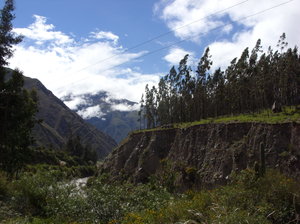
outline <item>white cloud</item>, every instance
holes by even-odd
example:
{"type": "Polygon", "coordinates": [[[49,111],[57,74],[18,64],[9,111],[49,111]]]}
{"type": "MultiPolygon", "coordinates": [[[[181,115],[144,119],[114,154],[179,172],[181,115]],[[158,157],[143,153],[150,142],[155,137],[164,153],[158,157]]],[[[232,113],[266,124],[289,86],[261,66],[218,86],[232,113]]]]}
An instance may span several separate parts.
{"type": "Polygon", "coordinates": [[[139,104],[135,104],[131,106],[132,105],[124,104],[114,104],[116,105],[112,105],[111,108],[114,112],[115,110],[120,111],[131,111],[138,110],[139,108],[139,104]]]}
{"type": "Polygon", "coordinates": [[[14,29],[15,32],[19,34],[23,35],[26,37],[36,41],[36,44],[40,45],[44,43],[46,41],[53,41],[58,44],[63,44],[72,43],[74,40],[69,36],[59,31],[54,31],[55,27],[53,24],[46,24],[47,19],[45,17],[37,15],[34,15],[35,21],[36,22],[32,24],[27,28],[18,28],[14,29]]]}
{"type": "Polygon", "coordinates": [[[91,37],[97,39],[104,39],[113,41],[114,44],[118,44],[117,43],[119,39],[119,37],[111,32],[99,31],[97,32],[91,32],[91,37]]]}
{"type": "Polygon", "coordinates": [[[84,119],[88,119],[93,117],[97,117],[100,118],[106,114],[102,112],[100,107],[99,105],[95,105],[97,106],[88,107],[82,110],[76,112],[84,119]]]}
{"type": "MultiPolygon", "coordinates": [[[[46,18],[41,16],[35,16],[35,22],[27,28],[16,28],[14,31],[27,37],[23,42],[15,47],[14,57],[10,59],[10,66],[19,68],[23,71],[25,76],[37,78],[58,97],[62,97],[70,94],[77,95],[89,93],[95,93],[99,91],[108,91],[114,98],[125,99],[138,102],[146,84],[153,85],[157,83],[159,79],[158,74],[145,74],[128,68],[128,63],[132,63],[146,52],[139,52],[133,53],[124,51],[122,46],[116,44],[117,36],[110,32],[103,32],[99,31],[103,38],[105,37],[113,41],[100,40],[90,41],[77,41],[71,36],[55,30],[54,24],[47,24],[46,18]],[[127,66],[123,65],[127,62],[127,66]]],[[[75,102],[69,102],[68,105],[74,108],[80,103],[79,99],[75,102]]]]}
{"type": "Polygon", "coordinates": [[[178,47],[175,47],[170,49],[168,54],[165,57],[164,55],[164,60],[168,62],[170,65],[171,66],[177,66],[179,64],[180,60],[184,58],[185,55],[189,54],[189,62],[190,62],[194,61],[194,53],[189,51],[187,51],[183,49],[178,47]]]}
{"type": "Polygon", "coordinates": [[[279,0],[269,0],[265,1],[257,0],[246,1],[240,4],[235,0],[160,0],[154,7],[155,13],[160,15],[160,17],[178,38],[192,40],[198,43],[203,39],[213,34],[210,31],[217,27],[222,26],[217,30],[218,36],[223,37],[219,34],[230,34],[230,39],[225,39],[215,40],[211,43],[209,43],[215,67],[228,65],[231,59],[240,55],[245,47],[253,48],[258,38],[260,38],[265,49],[269,46],[275,47],[280,35],[285,32],[290,46],[299,45],[300,41],[300,26],[296,26],[295,23],[300,16],[300,2],[295,0],[285,4],[284,3],[289,1],[279,0]],[[263,11],[265,12],[246,19],[244,18],[248,16],[263,11]],[[212,13],[222,11],[222,13],[212,15],[212,13]],[[225,26],[229,21],[233,23],[229,26],[225,26]],[[230,7],[229,10],[221,11],[230,7]],[[230,6],[237,5],[234,7],[230,6]],[[276,7],[273,6],[280,5],[276,7]]]}
{"type": "Polygon", "coordinates": [[[80,97],[74,97],[73,95],[72,99],[68,100],[65,100],[64,102],[69,108],[73,110],[77,110],[79,105],[87,105],[88,103],[84,98],[80,97]]]}

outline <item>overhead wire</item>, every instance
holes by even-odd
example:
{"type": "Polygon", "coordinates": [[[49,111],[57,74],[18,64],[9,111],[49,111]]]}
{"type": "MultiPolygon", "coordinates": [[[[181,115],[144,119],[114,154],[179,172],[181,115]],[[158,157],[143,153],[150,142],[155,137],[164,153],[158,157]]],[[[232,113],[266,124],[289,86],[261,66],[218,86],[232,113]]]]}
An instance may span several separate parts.
{"type": "MultiPolygon", "coordinates": [[[[170,31],[165,32],[153,37],[148,40],[144,41],[126,49],[120,53],[114,55],[100,60],[94,63],[84,67],[71,73],[71,74],[75,74],[94,66],[98,64],[114,58],[123,54],[139,47],[147,44],[162,37],[166,36],[176,31],[189,26],[193,24],[197,23],[205,19],[215,15],[223,13],[233,8],[252,0],[244,0],[242,1],[237,3],[221,10],[219,10],[201,18],[193,21],[189,23],[174,28],[169,30],[170,31]]],[[[72,85],[85,79],[87,78],[77,80],[68,84],[68,85],[72,85]]],[[[67,85],[63,85],[63,86],[57,88],[54,90],[59,90],[66,86],[67,85]]],[[[115,67],[127,63],[125,62],[117,65],[113,67],[115,67]]],[[[138,56],[134,59],[139,58],[138,56]]],[[[112,68],[107,68],[110,69],[112,68]]]]}
{"type": "MultiPolygon", "coordinates": [[[[162,33],[158,35],[140,43],[126,49],[122,52],[122,54],[151,42],[160,38],[168,35],[176,31],[191,25],[195,23],[197,23],[201,21],[214,15],[216,15],[224,12],[228,10],[250,1],[251,0],[245,0],[243,1],[238,3],[224,9],[217,11],[199,19],[193,21],[189,23],[174,28],[169,30],[169,31],[162,33]]],[[[117,54],[110,57],[102,59],[92,64],[82,68],[77,71],[76,72],[76,73],[86,69],[95,65],[113,58],[118,56],[118,54],[117,54]]]]}
{"type": "MultiPolygon", "coordinates": [[[[289,0],[265,9],[249,15],[244,17],[237,21],[242,21],[254,16],[264,13],[271,10],[287,4],[296,0],[289,0]]],[[[175,42],[169,45],[158,49],[150,52],[146,54],[136,58],[135,59],[141,58],[157,52],[161,50],[166,49],[177,44],[193,38],[195,37],[199,37],[199,35],[194,35],[194,36],[175,42]]],[[[209,32],[220,29],[220,28],[225,27],[229,25],[238,22],[236,21],[232,21],[214,28],[202,34],[203,35],[208,33],[209,32]]],[[[93,133],[96,129],[94,129],[86,134],[83,138],[85,138],[89,133],[93,133]]],[[[102,71],[102,72],[105,71],[118,66],[113,66],[109,68],[102,71]]]]}
{"type": "MultiPolygon", "coordinates": [[[[208,33],[219,29],[236,23],[247,19],[254,16],[264,13],[271,10],[287,4],[296,0],[290,0],[277,4],[273,6],[262,10],[252,14],[245,16],[240,19],[236,21],[231,21],[227,23],[221,25],[202,33],[203,34],[197,34],[172,43],[166,46],[157,49],[146,53],[140,56],[134,58],[135,60],[138,59],[151,55],[165,49],[167,49],[171,47],[179,44],[188,40],[208,34],[208,33]]],[[[102,60],[101,60],[94,64],[87,66],[84,68],[72,73],[73,74],[77,73],[88,68],[105,61],[110,59],[119,55],[120,54],[118,54],[102,60]]],[[[73,85],[79,82],[90,78],[91,77],[87,77],[80,79],[66,85],[64,85],[55,89],[57,91],[63,88],[68,85],[73,85]]],[[[128,62],[124,62],[117,65],[112,66],[99,71],[99,72],[103,72],[107,71],[124,64],[128,62]]],[[[129,49],[132,49],[142,45],[146,43],[150,42],[150,40],[134,46],[123,52],[122,53],[129,51],[129,49]]],[[[155,40],[164,35],[168,35],[166,34],[174,31],[170,31],[166,33],[151,39],[151,41],[155,40]]],[[[250,0],[246,0],[230,7],[229,8],[239,5],[248,1],[250,0]]],[[[188,24],[187,24],[176,29],[173,30],[176,30],[188,26],[188,24]]],[[[200,19],[190,23],[189,24],[190,25],[196,22],[197,21],[198,23],[201,19],[200,19]]],[[[223,11],[226,9],[218,11],[219,12],[223,11]]],[[[207,18],[208,17],[203,17],[202,19],[207,18]]],[[[214,14],[210,14],[209,16],[213,15],[214,14]]]]}

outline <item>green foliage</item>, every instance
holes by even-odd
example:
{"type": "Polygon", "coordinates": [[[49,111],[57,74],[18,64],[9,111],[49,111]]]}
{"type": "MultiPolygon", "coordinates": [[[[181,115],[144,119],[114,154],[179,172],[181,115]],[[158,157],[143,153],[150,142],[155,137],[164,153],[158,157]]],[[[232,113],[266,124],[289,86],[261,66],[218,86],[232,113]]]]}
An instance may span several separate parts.
{"type": "Polygon", "coordinates": [[[13,202],[15,206],[18,210],[24,214],[37,215],[44,215],[46,212],[45,206],[47,205],[47,200],[53,188],[57,186],[58,181],[61,181],[64,177],[64,173],[57,171],[50,171],[44,172],[40,171],[34,174],[32,173],[24,173],[19,180],[14,181],[14,188],[15,194],[13,198],[13,202]]]}
{"type": "Polygon", "coordinates": [[[299,197],[300,195],[299,184],[284,176],[274,171],[268,171],[264,177],[257,179],[253,170],[246,170],[232,177],[232,183],[226,186],[213,190],[203,190],[199,192],[188,192],[182,197],[170,202],[168,206],[158,210],[147,210],[137,213],[130,213],[123,219],[123,223],[137,223],[184,223],[189,220],[193,220],[197,223],[226,223],[230,224],[235,223],[245,223],[269,224],[291,223],[295,222],[296,212],[296,207],[300,205],[299,197]]]}
{"type": "Polygon", "coordinates": [[[88,213],[85,218],[85,221],[95,222],[106,223],[113,220],[119,220],[127,213],[135,211],[140,211],[148,208],[151,209],[157,209],[165,205],[168,200],[170,200],[171,195],[166,191],[162,188],[153,188],[148,185],[140,185],[136,186],[129,184],[108,184],[102,181],[100,177],[91,183],[86,191],[86,200],[89,206],[88,213]]]}
{"type": "MultiPolygon", "coordinates": [[[[279,51],[274,52],[270,47],[267,53],[263,53],[260,38],[257,42],[251,52],[248,47],[244,50],[239,58],[234,58],[229,66],[223,71],[219,68],[212,72],[210,71],[212,63],[209,48],[206,49],[197,66],[193,73],[191,68],[187,66],[188,54],[180,61],[177,71],[173,66],[168,74],[161,78],[157,89],[154,87],[150,90],[147,84],[145,92],[145,101],[142,101],[140,115],[143,115],[147,122],[147,128],[152,128],[156,126],[174,123],[193,122],[209,117],[219,119],[220,116],[231,115],[245,113],[257,113],[259,110],[271,108],[275,101],[278,105],[289,106],[299,104],[298,88],[299,86],[300,58],[297,47],[286,49],[287,44],[285,34],[283,34],[278,43],[279,51]]],[[[277,122],[277,119],[273,115],[272,120],[268,118],[269,122],[277,122]]],[[[247,118],[243,116],[242,119],[253,120],[258,121],[251,116],[247,118]]],[[[200,122],[204,123],[211,122],[212,119],[200,122]]],[[[278,111],[282,111],[280,107],[278,111]]]]}
{"type": "Polygon", "coordinates": [[[199,121],[181,123],[177,123],[173,124],[170,128],[159,127],[151,129],[139,130],[132,133],[146,132],[157,130],[164,130],[172,128],[186,128],[197,125],[216,123],[225,123],[244,122],[248,122],[267,123],[272,124],[288,122],[300,122],[300,112],[297,108],[300,106],[289,106],[287,107],[283,107],[283,112],[278,113],[274,113],[270,110],[263,110],[256,113],[227,116],[223,116],[211,118],[203,119],[199,121]]]}
{"type": "Polygon", "coordinates": [[[5,176],[4,172],[0,172],[0,200],[5,199],[10,193],[10,183],[7,179],[6,174],[5,176]]]}
{"type": "Polygon", "coordinates": [[[12,45],[19,44],[22,40],[22,36],[15,36],[15,34],[11,31],[13,30],[12,21],[15,17],[13,13],[14,9],[14,1],[12,0],[6,0],[3,9],[1,10],[0,21],[0,31],[1,29],[0,36],[1,41],[0,46],[0,66],[1,68],[6,65],[8,64],[7,59],[9,59],[13,54],[12,45]]]}
{"type": "Polygon", "coordinates": [[[30,161],[28,161],[28,164],[32,165],[41,164],[55,165],[59,165],[60,161],[62,161],[66,162],[66,165],[69,166],[75,166],[79,165],[72,156],[67,153],[66,151],[62,150],[54,150],[43,148],[33,148],[30,152],[30,161]]]}
{"type": "MultiPolygon", "coordinates": [[[[28,156],[30,151],[29,147],[33,142],[31,135],[31,130],[35,123],[34,115],[37,111],[37,99],[35,91],[29,92],[23,89],[23,77],[21,71],[16,70],[12,72],[12,77],[6,82],[0,83],[0,121],[1,125],[0,138],[0,167],[11,175],[17,173],[29,159],[28,156]]],[[[4,77],[9,71],[0,67],[0,76],[4,77]]]]}
{"type": "MultiPolygon", "coordinates": [[[[80,187],[72,181],[68,180],[62,172],[58,171],[30,173],[24,174],[21,179],[13,182],[13,201],[14,209],[23,213],[23,218],[15,218],[3,223],[111,223],[142,224],[151,223],[155,224],[184,223],[192,220],[197,223],[210,223],[214,224],[221,223],[246,223],[269,224],[294,223],[300,204],[300,191],[299,184],[277,172],[268,170],[265,176],[257,178],[254,170],[247,169],[237,174],[231,175],[231,184],[212,190],[203,190],[198,192],[188,191],[184,194],[171,194],[162,187],[158,187],[153,184],[142,185],[134,185],[126,183],[109,183],[104,176],[91,178],[86,186],[80,187]]],[[[186,173],[193,173],[194,168],[186,168],[186,173]]]]}
{"type": "Polygon", "coordinates": [[[0,13],[0,82],[0,163],[0,167],[4,170],[11,176],[18,173],[25,163],[28,158],[27,155],[29,150],[28,146],[32,143],[31,130],[35,122],[34,115],[37,111],[37,100],[36,93],[33,91],[29,92],[23,89],[24,80],[22,74],[19,70],[11,71],[3,67],[9,63],[7,61],[13,54],[12,46],[22,41],[22,36],[16,36],[13,32],[12,21],[15,17],[13,13],[14,7],[14,0],[6,0],[3,8],[0,13]]]}
{"type": "Polygon", "coordinates": [[[175,164],[171,161],[166,159],[162,159],[160,162],[160,166],[161,166],[160,170],[161,171],[150,177],[150,183],[154,186],[156,185],[161,186],[165,188],[170,192],[174,192],[176,188],[175,183],[176,178],[178,174],[174,169],[175,164]]]}
{"type": "Polygon", "coordinates": [[[73,137],[71,136],[68,140],[67,144],[66,145],[66,152],[68,152],[80,165],[95,164],[97,161],[98,157],[96,151],[88,145],[85,145],[85,146],[82,144],[79,136],[73,137]]]}
{"type": "Polygon", "coordinates": [[[262,177],[265,175],[266,169],[265,153],[265,147],[263,143],[261,141],[260,146],[260,165],[259,176],[262,177]]]}
{"type": "Polygon", "coordinates": [[[91,178],[87,186],[81,187],[66,177],[65,173],[57,170],[45,171],[40,170],[35,173],[26,173],[22,175],[20,179],[13,182],[13,192],[12,203],[14,208],[23,214],[23,218],[11,219],[11,223],[106,223],[116,221],[121,219],[128,213],[141,211],[148,208],[154,210],[161,208],[170,201],[172,196],[164,188],[147,185],[141,185],[135,186],[131,184],[110,184],[105,180],[104,176],[91,178]]]}

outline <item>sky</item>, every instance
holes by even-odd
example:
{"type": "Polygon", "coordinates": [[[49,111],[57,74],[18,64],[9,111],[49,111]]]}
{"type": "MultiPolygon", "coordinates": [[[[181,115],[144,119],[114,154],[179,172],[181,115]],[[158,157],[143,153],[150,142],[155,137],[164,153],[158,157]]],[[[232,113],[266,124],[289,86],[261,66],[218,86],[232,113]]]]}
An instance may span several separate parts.
{"type": "MultiPolygon", "coordinates": [[[[166,74],[173,64],[176,68],[184,55],[189,54],[189,65],[195,68],[206,47],[210,47],[213,63],[213,70],[219,67],[225,68],[233,58],[238,57],[246,47],[253,48],[257,39],[261,38],[264,50],[271,46],[275,49],[280,35],[285,31],[289,47],[300,46],[300,27],[298,23],[300,16],[300,0],[125,0],[15,0],[16,8],[15,12],[16,18],[13,22],[14,32],[25,36],[24,41],[15,47],[14,56],[9,60],[11,68],[19,68],[26,76],[38,79],[59,98],[71,96],[65,103],[74,109],[83,101],[83,94],[92,94],[102,91],[107,91],[111,98],[124,98],[135,102],[139,101],[147,83],[151,86],[157,84],[160,77],[166,74]]],[[[2,8],[4,0],[0,0],[2,8]]],[[[120,105],[119,108],[127,109],[120,105]]]]}

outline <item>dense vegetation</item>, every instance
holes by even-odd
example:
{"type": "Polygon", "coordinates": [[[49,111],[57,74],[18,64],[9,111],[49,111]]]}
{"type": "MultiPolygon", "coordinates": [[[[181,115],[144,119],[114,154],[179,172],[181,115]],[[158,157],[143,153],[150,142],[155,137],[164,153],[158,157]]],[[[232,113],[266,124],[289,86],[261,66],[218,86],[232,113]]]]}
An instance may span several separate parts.
{"type": "Polygon", "coordinates": [[[265,176],[260,177],[252,170],[245,170],[238,174],[231,174],[231,184],[213,190],[189,191],[182,194],[168,192],[165,186],[159,186],[155,181],[148,184],[134,186],[127,183],[107,183],[105,176],[89,179],[87,186],[79,187],[59,171],[28,173],[24,173],[20,179],[10,182],[0,175],[0,201],[1,205],[0,216],[1,223],[55,223],[59,224],[66,223],[117,223],[136,224],[151,223],[155,224],[180,223],[217,223],[240,224],[247,223],[268,224],[297,223],[297,217],[300,213],[300,187],[298,183],[272,170],[268,170],[265,176]]]}
{"type": "Polygon", "coordinates": [[[295,105],[299,104],[300,69],[300,57],[297,47],[287,49],[286,35],[283,33],[278,42],[278,50],[274,51],[270,46],[267,52],[263,52],[260,38],[257,42],[255,46],[251,51],[247,47],[242,53],[240,58],[234,58],[228,67],[224,71],[219,68],[213,72],[210,70],[213,63],[210,56],[209,48],[206,49],[198,64],[197,68],[193,70],[187,65],[188,59],[188,54],[180,61],[178,69],[173,66],[168,74],[161,78],[157,88],[153,86],[151,90],[147,84],[144,92],[146,97],[142,96],[139,114],[141,123],[145,123],[148,128],[166,124],[198,121],[205,118],[236,114],[257,112],[263,109],[271,108],[275,101],[279,109],[281,105],[295,105]]]}

